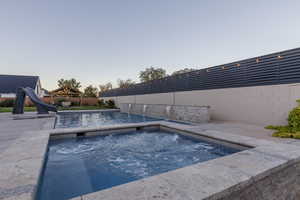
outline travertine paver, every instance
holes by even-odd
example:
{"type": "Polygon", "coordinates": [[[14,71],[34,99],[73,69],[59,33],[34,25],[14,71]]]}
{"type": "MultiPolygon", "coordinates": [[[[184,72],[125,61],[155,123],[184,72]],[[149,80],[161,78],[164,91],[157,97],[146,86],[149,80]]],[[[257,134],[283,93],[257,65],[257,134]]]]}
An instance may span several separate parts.
{"type": "Polygon", "coordinates": [[[11,113],[0,114],[0,199],[11,200],[26,200],[32,199],[32,194],[35,189],[43,160],[48,140],[48,134],[35,134],[35,131],[45,130],[53,128],[54,118],[29,119],[23,120],[13,120],[11,113]],[[40,150],[44,148],[44,152],[40,150]]]}
{"type": "Polygon", "coordinates": [[[133,124],[114,125],[101,127],[65,129],[51,129],[54,124],[54,118],[31,119],[21,120],[12,120],[11,114],[0,114],[0,199],[11,200],[15,199],[22,200],[32,199],[34,195],[47,146],[49,135],[71,134],[81,132],[90,132],[94,134],[121,128],[126,129],[138,126],[160,126],[186,131],[199,136],[203,136],[255,147],[238,153],[201,163],[182,168],[176,170],[108,189],[74,198],[74,200],[119,200],[164,199],[168,200],[201,199],[230,199],[233,193],[236,200],[243,197],[244,193],[237,192],[242,188],[249,188],[248,199],[259,197],[266,199],[272,197],[272,190],[277,190],[284,186],[284,190],[277,192],[277,199],[288,197],[293,200],[297,195],[297,191],[293,192],[288,190],[300,185],[292,175],[299,176],[300,149],[298,141],[292,140],[275,139],[270,137],[271,132],[258,126],[228,122],[217,122],[193,125],[179,124],[161,121],[133,124]],[[262,192],[256,192],[260,189],[252,186],[256,180],[267,188],[262,192]],[[277,185],[274,181],[279,181],[277,185]],[[287,181],[284,176],[288,177],[287,181]]]}
{"type": "Polygon", "coordinates": [[[9,113],[3,113],[1,114],[0,115],[0,152],[3,152],[7,148],[18,138],[24,136],[25,132],[27,131],[36,130],[40,130],[53,128],[54,120],[54,118],[29,119],[23,120],[12,120],[12,115],[9,113]]]}

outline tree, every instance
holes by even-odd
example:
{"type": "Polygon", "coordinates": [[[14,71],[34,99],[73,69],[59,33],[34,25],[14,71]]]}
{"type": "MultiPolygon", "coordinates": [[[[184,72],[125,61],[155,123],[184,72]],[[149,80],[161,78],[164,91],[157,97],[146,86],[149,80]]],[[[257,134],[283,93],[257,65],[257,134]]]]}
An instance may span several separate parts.
{"type": "Polygon", "coordinates": [[[101,85],[102,84],[99,85],[100,93],[102,93],[112,89],[112,85],[109,81],[108,83],[101,85]]]}
{"type": "Polygon", "coordinates": [[[151,68],[147,68],[143,71],[141,71],[139,77],[141,82],[145,82],[158,79],[166,77],[166,70],[165,70],[161,68],[157,68],[149,67],[151,68]]]}
{"type": "Polygon", "coordinates": [[[125,80],[119,79],[117,80],[119,88],[128,88],[130,86],[135,84],[135,82],[133,80],[129,79],[125,80]]]}
{"type": "Polygon", "coordinates": [[[56,96],[73,97],[77,97],[81,96],[81,91],[78,89],[81,87],[81,83],[76,81],[77,80],[73,78],[68,80],[62,79],[58,80],[58,86],[59,88],[50,92],[52,96],[56,96]]]}
{"type": "Polygon", "coordinates": [[[76,81],[77,80],[73,78],[68,80],[62,79],[58,80],[58,87],[63,88],[67,88],[72,89],[79,90],[80,87],[81,89],[81,83],[76,81]]]}
{"type": "Polygon", "coordinates": [[[179,70],[172,73],[172,75],[176,75],[189,72],[196,70],[197,69],[189,68],[185,68],[180,70],[179,70]]]}
{"type": "Polygon", "coordinates": [[[97,88],[92,86],[93,85],[90,85],[84,89],[84,96],[87,97],[97,97],[98,89],[97,88]]]}

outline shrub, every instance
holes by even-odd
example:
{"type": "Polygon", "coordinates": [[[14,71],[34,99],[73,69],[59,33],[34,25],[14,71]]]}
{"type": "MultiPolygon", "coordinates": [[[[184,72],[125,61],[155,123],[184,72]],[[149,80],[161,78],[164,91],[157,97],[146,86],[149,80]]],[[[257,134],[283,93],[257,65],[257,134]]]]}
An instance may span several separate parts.
{"type": "Polygon", "coordinates": [[[72,101],[74,102],[71,102],[71,106],[80,106],[80,102],[76,101],[72,101]]]}
{"type": "Polygon", "coordinates": [[[116,108],[114,100],[109,100],[105,102],[107,108],[116,108]]]}
{"type": "MultiPolygon", "coordinates": [[[[287,138],[291,138],[300,139],[300,105],[298,105],[298,106],[291,111],[290,112],[288,116],[288,125],[284,126],[275,126],[271,125],[264,127],[267,129],[272,129],[277,131],[273,133],[272,136],[276,137],[287,138]]],[[[300,104],[300,100],[298,100],[296,101],[300,104]]]]}
{"type": "Polygon", "coordinates": [[[61,106],[63,104],[61,103],[67,100],[64,98],[58,98],[54,100],[54,104],[58,106],[61,106]]]}
{"type": "Polygon", "coordinates": [[[299,106],[295,108],[289,113],[288,120],[288,126],[292,128],[291,129],[295,132],[296,131],[300,131],[300,106],[299,106]]]}
{"type": "Polygon", "coordinates": [[[104,107],[105,105],[105,103],[103,99],[99,99],[101,100],[98,100],[98,106],[100,107],[104,107]]]}
{"type": "Polygon", "coordinates": [[[0,107],[13,107],[14,105],[14,99],[7,99],[0,102],[0,107]]]}

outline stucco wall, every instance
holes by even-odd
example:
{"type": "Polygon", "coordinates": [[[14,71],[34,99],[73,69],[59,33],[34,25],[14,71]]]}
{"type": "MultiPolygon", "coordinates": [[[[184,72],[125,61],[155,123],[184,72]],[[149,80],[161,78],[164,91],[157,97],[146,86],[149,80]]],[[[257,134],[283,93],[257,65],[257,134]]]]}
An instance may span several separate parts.
{"type": "Polygon", "coordinates": [[[286,124],[288,113],[291,109],[297,105],[296,100],[300,98],[300,84],[284,84],[282,85],[260,86],[253,87],[233,88],[206,90],[188,91],[182,92],[168,93],[152,94],[144,95],[128,96],[113,98],[108,97],[103,99],[114,99],[117,104],[124,103],[154,104],[187,105],[210,106],[211,110],[211,120],[218,120],[237,121],[255,124],[265,125],[274,124],[286,124]]]}
{"type": "Polygon", "coordinates": [[[161,93],[157,94],[154,95],[152,94],[142,95],[137,95],[136,98],[136,103],[139,104],[166,104],[173,105],[174,103],[173,97],[174,93],[161,93]]]}

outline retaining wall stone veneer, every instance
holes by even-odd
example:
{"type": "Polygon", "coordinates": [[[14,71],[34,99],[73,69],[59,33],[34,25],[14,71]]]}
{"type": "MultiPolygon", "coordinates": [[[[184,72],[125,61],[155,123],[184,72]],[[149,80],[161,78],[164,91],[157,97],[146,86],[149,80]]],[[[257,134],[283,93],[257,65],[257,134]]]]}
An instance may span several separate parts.
{"type": "Polygon", "coordinates": [[[174,105],[152,104],[136,104],[122,103],[124,104],[120,104],[121,113],[122,112],[130,113],[154,117],[165,118],[173,120],[186,121],[198,123],[208,122],[210,119],[209,106],[196,106],[178,105],[174,105]]]}
{"type": "Polygon", "coordinates": [[[247,187],[241,190],[230,193],[222,198],[217,198],[220,200],[262,200],[300,200],[300,163],[298,163],[291,165],[279,170],[260,180],[254,182],[247,187]]]}

